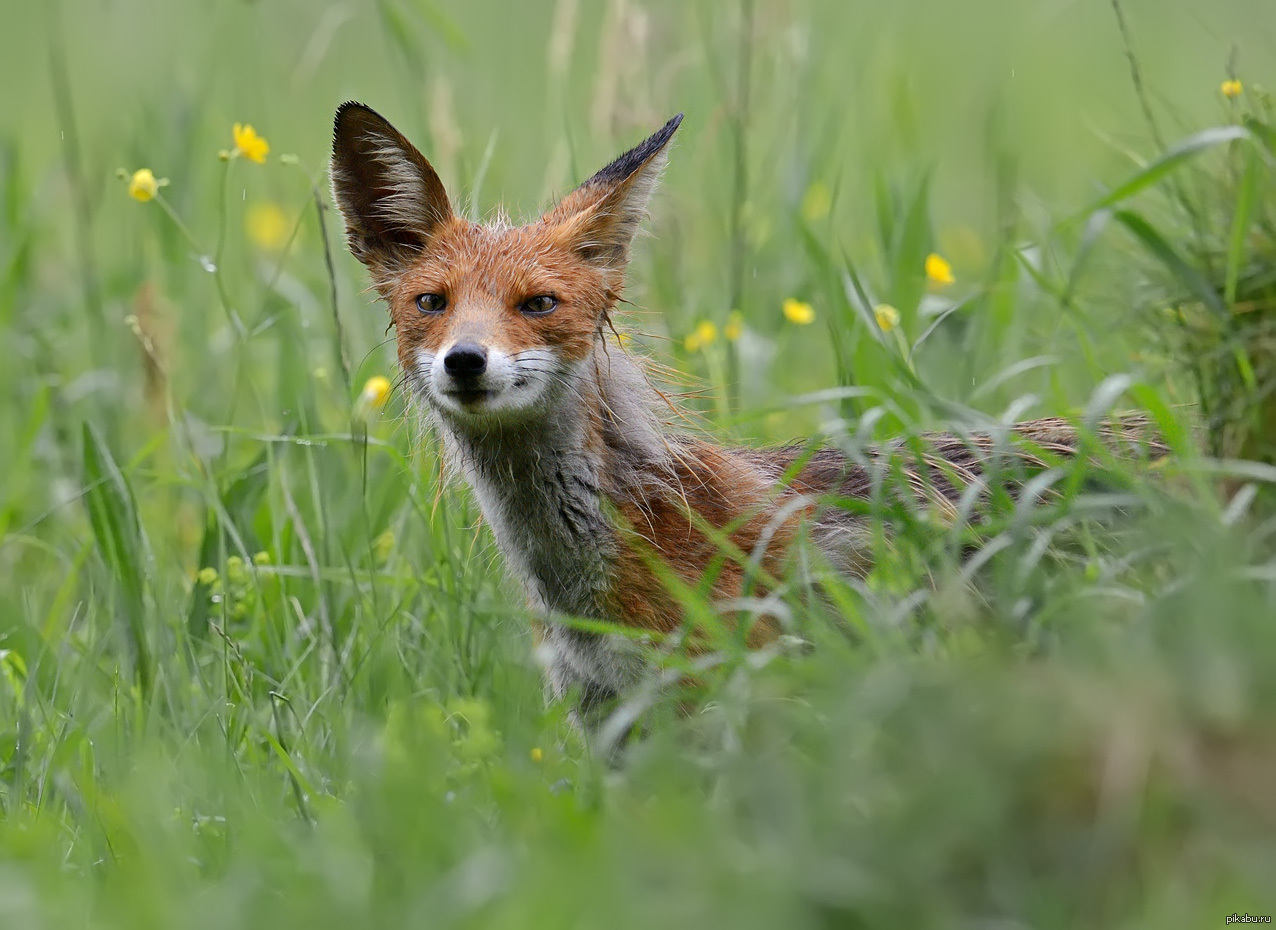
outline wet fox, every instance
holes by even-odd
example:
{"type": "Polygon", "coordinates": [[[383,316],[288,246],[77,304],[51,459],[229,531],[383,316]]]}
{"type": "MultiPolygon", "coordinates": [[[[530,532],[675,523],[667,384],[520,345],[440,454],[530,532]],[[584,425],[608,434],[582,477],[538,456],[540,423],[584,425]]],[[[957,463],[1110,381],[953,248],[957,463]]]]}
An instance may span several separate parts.
{"type": "MultiPolygon", "coordinates": [[[[685,614],[670,579],[694,587],[708,576],[712,601],[727,604],[751,591],[752,577],[779,577],[797,536],[806,534],[837,570],[862,576],[871,566],[873,532],[862,513],[818,504],[821,494],[864,499],[874,494],[874,468],[828,448],[725,448],[667,426],[660,410],[666,402],[616,336],[610,317],[621,297],[631,248],[682,115],[601,169],[534,222],[516,226],[503,217],[481,225],[457,216],[432,165],[403,135],[372,109],[352,101],[336,111],[331,180],[351,251],[368,269],[375,288],[388,305],[410,396],[424,403],[450,463],[469,483],[511,572],[519,578],[537,615],[538,650],[554,697],[577,691],[583,712],[633,687],[645,669],[644,650],[629,636],[592,632],[554,618],[573,617],[605,621],[661,637],[681,629],[685,614]]],[[[977,479],[988,440],[931,436],[925,457],[907,476],[917,499],[952,504],[964,479],[977,479]]],[[[1065,422],[1046,419],[1017,427],[1037,445],[1069,454],[1076,441],[1065,422]]],[[[742,634],[753,647],[772,641],[781,632],[774,619],[761,615],[742,634]]]]}

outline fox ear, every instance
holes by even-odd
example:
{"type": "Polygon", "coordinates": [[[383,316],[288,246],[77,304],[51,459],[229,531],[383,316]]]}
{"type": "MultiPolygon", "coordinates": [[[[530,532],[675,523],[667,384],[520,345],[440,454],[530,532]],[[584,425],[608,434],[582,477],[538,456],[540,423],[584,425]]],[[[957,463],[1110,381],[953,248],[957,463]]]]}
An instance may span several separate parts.
{"type": "Polygon", "coordinates": [[[454,215],[439,176],[418,150],[384,118],[364,105],[348,101],[338,109],[335,116],[331,176],[334,198],[345,221],[349,250],[367,266],[394,268],[423,250],[432,232],[454,215]]]}
{"type": "Polygon", "coordinates": [[[607,268],[621,269],[628,260],[630,245],[646,213],[647,204],[667,160],[667,147],[683,118],[681,112],[642,143],[614,160],[562,200],[545,218],[547,222],[561,227],[562,233],[579,253],[589,261],[607,268]]]}

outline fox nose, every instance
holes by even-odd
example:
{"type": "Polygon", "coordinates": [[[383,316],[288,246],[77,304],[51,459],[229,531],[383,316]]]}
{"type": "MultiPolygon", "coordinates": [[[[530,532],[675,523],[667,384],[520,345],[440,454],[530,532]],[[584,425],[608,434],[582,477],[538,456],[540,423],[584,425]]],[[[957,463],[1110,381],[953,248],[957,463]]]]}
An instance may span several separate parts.
{"type": "Polygon", "coordinates": [[[444,367],[448,374],[457,377],[474,377],[482,374],[486,366],[487,357],[486,350],[481,346],[471,343],[458,343],[447,352],[443,360],[444,367]]]}

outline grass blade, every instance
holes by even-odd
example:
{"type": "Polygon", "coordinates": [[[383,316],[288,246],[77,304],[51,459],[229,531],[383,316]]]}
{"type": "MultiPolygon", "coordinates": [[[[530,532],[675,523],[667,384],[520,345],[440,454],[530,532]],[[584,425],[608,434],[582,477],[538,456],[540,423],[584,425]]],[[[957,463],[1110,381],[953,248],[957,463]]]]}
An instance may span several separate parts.
{"type": "Polygon", "coordinates": [[[145,632],[145,557],[144,542],[133,492],[106,444],[94,426],[87,423],[83,427],[83,466],[86,489],[84,498],[93,534],[100,554],[118,583],[125,615],[125,630],[132,652],[137,682],[144,695],[150,690],[151,662],[145,632]]]}
{"type": "Polygon", "coordinates": [[[1128,229],[1189,291],[1211,309],[1220,314],[1227,313],[1218,293],[1202,273],[1181,256],[1178,252],[1157,230],[1140,215],[1131,211],[1121,210],[1114,214],[1115,219],[1128,229]]]}
{"type": "Polygon", "coordinates": [[[1165,154],[1141,170],[1065,223],[1071,223],[1105,208],[1112,207],[1152,187],[1203,151],[1239,140],[1252,138],[1249,130],[1242,126],[1227,126],[1207,129],[1188,137],[1169,149],[1165,154]]]}
{"type": "Polygon", "coordinates": [[[1244,171],[1235,206],[1229,244],[1225,284],[1224,301],[1229,308],[1235,304],[1238,279],[1245,250],[1246,237],[1255,205],[1258,187],[1259,159],[1257,149],[1252,148],[1246,152],[1244,171]]]}

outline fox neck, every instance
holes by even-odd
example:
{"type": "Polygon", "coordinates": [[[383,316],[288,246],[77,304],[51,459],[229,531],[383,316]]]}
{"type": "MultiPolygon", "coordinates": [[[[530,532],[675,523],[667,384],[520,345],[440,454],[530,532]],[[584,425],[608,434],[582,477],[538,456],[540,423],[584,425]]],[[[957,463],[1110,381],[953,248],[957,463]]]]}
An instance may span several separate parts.
{"type": "Polygon", "coordinates": [[[666,475],[668,455],[651,400],[654,394],[636,364],[617,346],[606,346],[600,338],[592,353],[546,404],[546,415],[515,423],[494,422],[479,429],[461,430],[446,422],[440,423],[451,463],[466,477],[512,571],[520,577],[534,606],[545,612],[608,619],[605,607],[619,542],[608,512],[617,499],[658,493],[666,475]]]}

